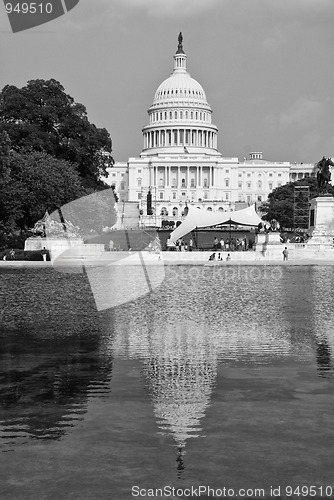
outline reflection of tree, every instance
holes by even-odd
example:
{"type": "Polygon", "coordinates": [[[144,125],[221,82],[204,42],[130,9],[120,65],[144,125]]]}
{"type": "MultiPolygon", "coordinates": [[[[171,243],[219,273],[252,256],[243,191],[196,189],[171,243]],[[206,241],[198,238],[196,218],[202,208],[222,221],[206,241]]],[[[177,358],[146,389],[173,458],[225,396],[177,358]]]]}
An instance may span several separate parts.
{"type": "Polygon", "coordinates": [[[88,400],[93,397],[103,397],[108,393],[112,369],[112,354],[101,353],[101,325],[85,275],[69,275],[50,270],[34,270],[3,272],[2,277],[5,286],[0,288],[0,300],[4,306],[4,312],[0,325],[0,405],[1,417],[0,432],[7,443],[31,439],[58,439],[79,421],[86,412],[88,400]],[[19,279],[20,288],[16,287],[19,279]]]}
{"type": "Polygon", "coordinates": [[[315,356],[318,369],[318,375],[322,377],[328,376],[334,370],[331,361],[331,352],[334,347],[334,321],[332,292],[334,285],[334,276],[328,267],[310,266],[301,268],[298,272],[298,279],[292,280],[289,275],[290,271],[286,268],[282,268],[284,284],[284,293],[282,293],[285,316],[288,322],[291,342],[295,347],[300,355],[302,348],[311,349],[315,356]]]}
{"type": "Polygon", "coordinates": [[[71,337],[61,342],[49,342],[46,350],[40,349],[34,353],[33,344],[37,341],[33,338],[25,337],[26,354],[21,350],[17,352],[15,344],[8,350],[2,353],[5,358],[10,359],[7,370],[3,363],[0,373],[0,404],[2,416],[2,429],[5,437],[9,440],[30,437],[36,439],[58,439],[79,420],[83,418],[89,398],[96,396],[100,397],[108,393],[112,367],[112,357],[100,357],[98,350],[98,341],[88,342],[71,337]]]}
{"type": "Polygon", "coordinates": [[[319,376],[323,377],[327,377],[331,374],[329,372],[333,370],[332,364],[331,361],[331,350],[326,340],[322,340],[324,341],[319,342],[316,349],[316,356],[319,374],[319,376]]]}

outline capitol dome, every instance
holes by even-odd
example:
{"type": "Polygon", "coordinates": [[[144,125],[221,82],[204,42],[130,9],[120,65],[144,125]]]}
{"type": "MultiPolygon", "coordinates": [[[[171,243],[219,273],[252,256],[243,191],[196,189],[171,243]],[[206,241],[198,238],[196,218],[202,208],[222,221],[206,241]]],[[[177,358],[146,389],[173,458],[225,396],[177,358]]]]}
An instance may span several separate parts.
{"type": "Polygon", "coordinates": [[[172,74],[160,84],[155,94],[152,105],[148,108],[149,124],[143,128],[144,146],[141,156],[147,156],[159,154],[181,154],[190,153],[215,155],[220,154],[217,149],[217,127],[212,124],[212,111],[202,87],[196,80],[191,77],[186,68],[186,61],[187,57],[183,49],[183,38],[181,32],[178,39],[179,43],[177,51],[174,57],[174,69],[172,74]]]}
{"type": "Polygon", "coordinates": [[[177,99],[189,105],[193,102],[194,103],[208,105],[205,93],[201,85],[196,80],[192,78],[188,72],[184,70],[181,72],[174,71],[172,75],[163,82],[158,88],[155,95],[153,105],[151,106],[159,105],[163,102],[166,102],[177,99]]]}

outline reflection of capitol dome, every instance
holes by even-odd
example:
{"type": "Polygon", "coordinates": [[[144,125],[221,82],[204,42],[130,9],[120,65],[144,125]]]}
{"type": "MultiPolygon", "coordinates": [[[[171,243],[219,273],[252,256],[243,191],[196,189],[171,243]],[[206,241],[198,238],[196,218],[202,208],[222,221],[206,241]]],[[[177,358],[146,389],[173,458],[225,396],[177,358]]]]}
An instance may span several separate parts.
{"type": "Polygon", "coordinates": [[[183,50],[182,37],[180,32],[178,49],[174,57],[174,70],[170,77],[160,84],[156,92],[153,103],[148,110],[149,118],[149,124],[143,128],[144,142],[144,149],[141,155],[149,155],[157,153],[183,153],[185,147],[190,153],[201,152],[205,149],[207,154],[218,154],[217,147],[217,127],[211,123],[212,110],[207,101],[205,93],[201,85],[191,77],[186,68],[186,55],[183,50]]]}
{"type": "Polygon", "coordinates": [[[117,334],[112,343],[113,352],[130,358],[137,358],[142,359],[156,419],[161,432],[171,435],[176,446],[183,449],[188,439],[201,436],[202,420],[211,401],[212,390],[216,382],[217,370],[217,347],[214,342],[210,342],[209,335],[204,324],[188,319],[179,320],[176,316],[169,322],[163,313],[157,314],[151,311],[154,318],[153,329],[145,309],[139,301],[132,303],[131,313],[120,308],[114,311],[114,323],[117,334]]]}

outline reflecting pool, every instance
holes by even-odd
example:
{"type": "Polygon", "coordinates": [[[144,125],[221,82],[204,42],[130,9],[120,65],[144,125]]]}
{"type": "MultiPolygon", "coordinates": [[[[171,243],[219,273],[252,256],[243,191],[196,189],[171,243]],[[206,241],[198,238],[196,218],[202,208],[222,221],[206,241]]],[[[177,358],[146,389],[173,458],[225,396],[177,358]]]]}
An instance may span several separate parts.
{"type": "MultiPolygon", "coordinates": [[[[166,266],[164,281],[147,294],[115,307],[98,311],[87,274],[63,273],[53,269],[0,268],[0,473],[3,498],[40,498],[121,499],[134,498],[136,492],[165,487],[179,488],[178,498],[190,498],[185,492],[189,487],[210,486],[219,496],[219,489],[263,489],[269,498],[271,489],[280,487],[282,497],[287,486],[315,485],[317,496],[334,496],[332,465],[334,461],[334,360],[334,268],[330,266],[250,266],[212,267],[188,266],[166,266]]],[[[136,288],[135,278],[130,286],[136,288]]]]}

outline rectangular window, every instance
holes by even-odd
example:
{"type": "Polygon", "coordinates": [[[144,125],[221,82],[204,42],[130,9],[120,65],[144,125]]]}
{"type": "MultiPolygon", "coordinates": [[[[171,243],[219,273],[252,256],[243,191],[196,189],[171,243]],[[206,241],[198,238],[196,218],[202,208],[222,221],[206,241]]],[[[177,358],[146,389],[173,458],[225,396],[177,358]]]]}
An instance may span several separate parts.
{"type": "Polygon", "coordinates": [[[137,198],[139,201],[142,197],[142,194],[143,193],[139,192],[137,194],[137,198]]]}
{"type": "Polygon", "coordinates": [[[241,189],[242,189],[242,182],[238,182],[238,188],[241,189]]]}
{"type": "Polygon", "coordinates": [[[165,199],[164,198],[164,193],[163,192],[159,192],[160,201],[161,200],[165,199]]]}

